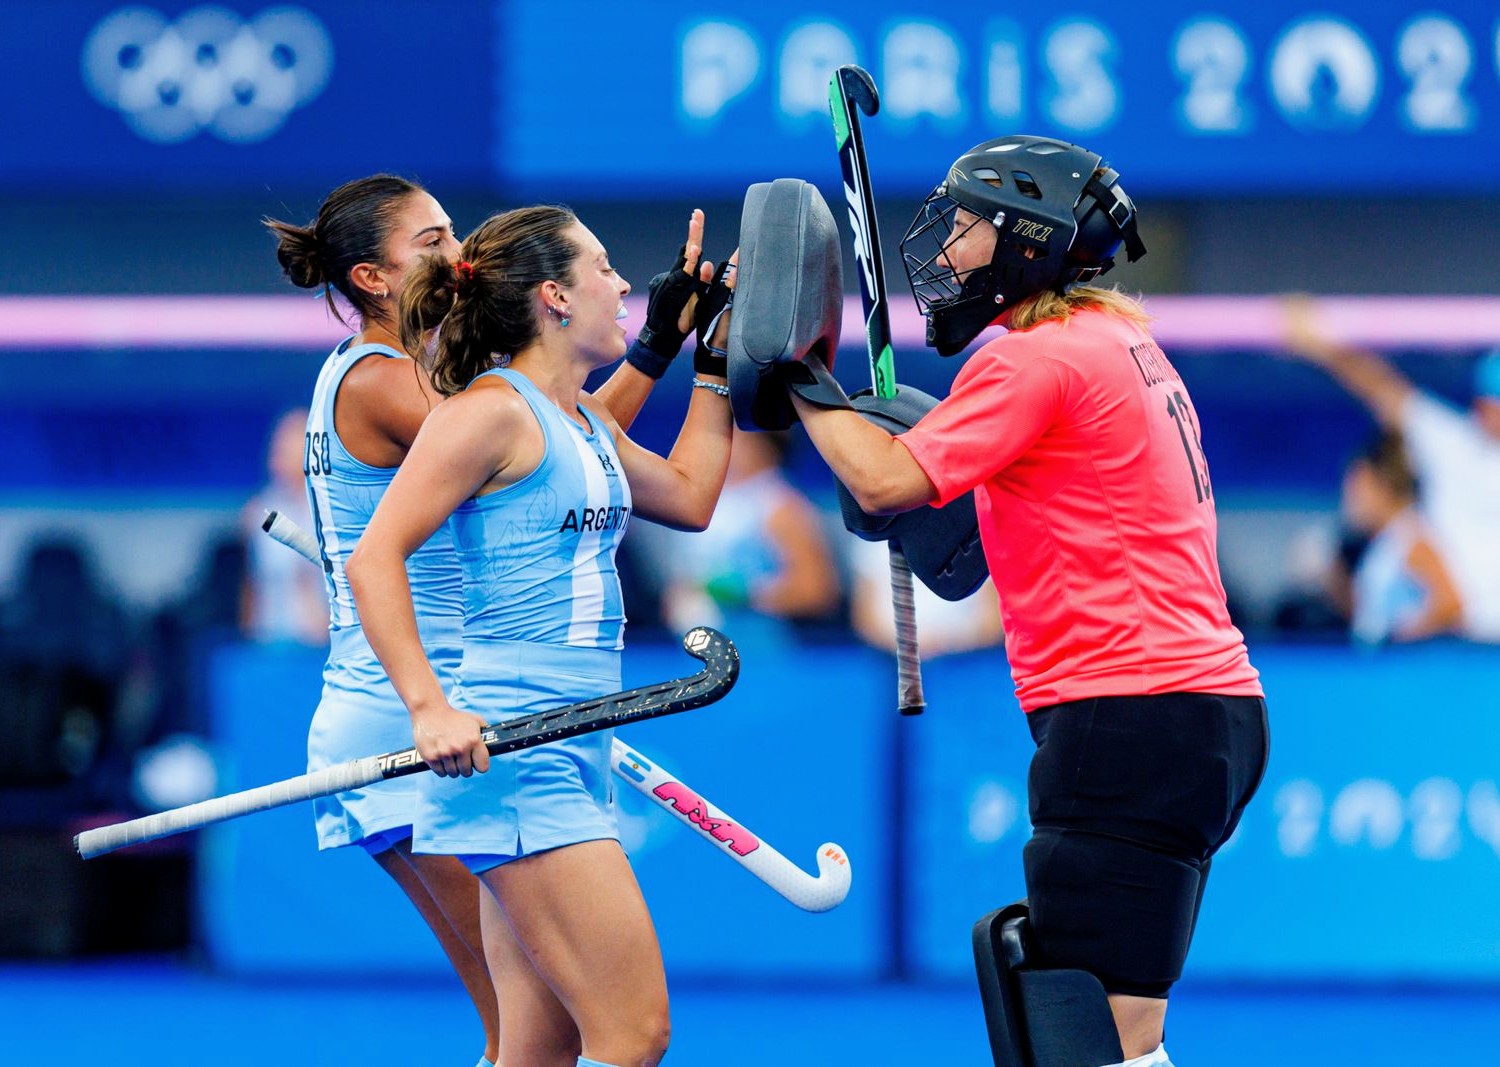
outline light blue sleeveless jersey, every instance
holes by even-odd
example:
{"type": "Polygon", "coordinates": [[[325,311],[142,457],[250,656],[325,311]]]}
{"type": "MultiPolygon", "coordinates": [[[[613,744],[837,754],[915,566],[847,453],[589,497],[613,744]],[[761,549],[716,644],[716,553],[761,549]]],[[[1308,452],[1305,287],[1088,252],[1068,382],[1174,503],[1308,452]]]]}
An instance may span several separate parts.
{"type": "MultiPolygon", "coordinates": [[[[304,447],[304,465],[315,535],[321,548],[330,601],[330,629],[336,631],[359,623],[345,571],[346,563],[398,468],[377,468],[361,462],[349,453],[336,433],[334,417],[335,400],[344,377],[357,362],[370,355],[406,359],[401,353],[382,345],[353,345],[350,337],[328,357],[319,376],[310,409],[304,447]]],[[[451,536],[446,523],[406,561],[414,607],[418,616],[458,616],[463,605],[460,579],[451,562],[451,536]]]]}
{"type": "MultiPolygon", "coordinates": [[[[610,433],[590,412],[587,433],[518,372],[500,368],[486,373],[504,378],[527,400],[543,431],[546,451],[536,469],[509,487],[460,504],[450,520],[463,577],[465,604],[462,662],[451,703],[495,722],[618,691],[624,615],[614,556],[631,512],[630,492],[610,433]]],[[[610,780],[611,731],[606,730],[493,757],[488,773],[455,779],[422,774],[412,850],[459,855],[476,872],[522,856],[590,840],[619,838],[610,780]]]]}
{"type": "Polygon", "coordinates": [[[610,433],[592,413],[584,412],[592,429],[588,433],[564,414],[523,375],[508,369],[495,369],[479,377],[500,376],[510,383],[530,405],[543,430],[546,451],[536,469],[509,487],[463,502],[451,517],[453,543],[463,572],[464,641],[519,641],[616,651],[622,650],[625,618],[615,554],[631,513],[630,492],[610,433]]]}
{"type": "MultiPolygon", "coordinates": [[[[334,403],[345,375],[361,358],[404,358],[397,350],[375,345],[354,346],[351,339],[341,344],[326,360],[317,382],[305,437],[304,468],[317,538],[322,551],[330,605],[330,654],[324,669],[322,696],[309,728],[308,770],[315,771],[359,757],[411,747],[413,737],[409,715],[359,626],[344,567],[397,469],[368,466],[348,453],[334,426],[334,403]]],[[[407,563],[422,644],[444,690],[452,688],[461,656],[462,603],[461,576],[451,548],[451,535],[445,523],[407,563]]],[[[410,832],[418,802],[418,786],[404,777],[313,801],[320,848],[333,848],[359,842],[372,851],[410,832]]]]}

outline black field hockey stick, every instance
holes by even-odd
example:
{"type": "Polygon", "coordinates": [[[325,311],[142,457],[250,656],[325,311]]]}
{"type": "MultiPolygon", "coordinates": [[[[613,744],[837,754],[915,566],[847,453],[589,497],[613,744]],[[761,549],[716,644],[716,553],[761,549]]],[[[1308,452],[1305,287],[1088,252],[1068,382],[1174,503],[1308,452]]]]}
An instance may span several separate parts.
{"type": "MultiPolygon", "coordinates": [[[[484,727],[479,738],[493,756],[606,729],[694,709],[718,701],[733,687],[740,671],[739,655],[731,640],[709,627],[696,627],[685,635],[682,648],[705,664],[697,674],[604,696],[484,727]]],[[[350,761],[311,773],[121,823],[88,830],[75,837],[75,848],[85,860],[124,847],[199,828],[259,811],[358,788],[431,769],[414,748],[350,761]]]]}
{"type": "MultiPolygon", "coordinates": [[[[841,904],[849,892],[850,873],[849,858],[843,847],[828,839],[816,848],[817,875],[807,873],[742,824],[734,820],[654,759],[647,759],[616,736],[610,748],[609,764],[619,779],[736,863],[804,911],[825,911],[841,904]]],[[[320,563],[323,558],[313,535],[279,512],[267,512],[261,529],[311,563],[320,563]]]]}
{"type": "MultiPolygon", "coordinates": [[[[797,907],[814,912],[826,911],[840,904],[848,893],[852,876],[849,859],[842,847],[832,841],[820,845],[815,859],[818,875],[810,875],[740,823],[738,823],[655,761],[647,759],[616,736],[612,742],[611,762],[614,773],[646,799],[698,833],[696,834],[797,907]]],[[[266,511],[261,528],[270,536],[316,565],[322,560],[316,540],[294,521],[273,510],[266,511]]]]}
{"type": "MultiPolygon", "coordinates": [[[[836,70],[830,84],[830,106],[859,273],[872,387],[876,396],[890,400],[897,394],[886,288],[873,195],[858,112],[873,116],[879,111],[879,94],[870,75],[857,65],[843,65],[836,70]]],[[[899,541],[892,539],[889,544],[898,672],[898,704],[901,715],[921,714],[925,708],[917,634],[912,573],[899,541]]]]}

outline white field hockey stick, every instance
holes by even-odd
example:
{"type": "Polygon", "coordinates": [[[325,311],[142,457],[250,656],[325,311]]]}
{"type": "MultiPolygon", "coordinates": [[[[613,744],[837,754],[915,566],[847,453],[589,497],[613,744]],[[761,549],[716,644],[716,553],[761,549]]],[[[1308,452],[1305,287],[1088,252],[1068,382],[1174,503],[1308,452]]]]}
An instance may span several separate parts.
{"type": "MultiPolygon", "coordinates": [[[[480,730],[480,740],[493,756],[634,722],[677,713],[716,702],[732,688],[740,672],[739,654],[730,640],[715,630],[701,626],[689,631],[683,639],[683,650],[704,662],[704,669],[694,675],[640,687],[493,724],[480,730]]],[[[75,837],[75,848],[84,860],[121,848],[213,824],[250,813],[357,788],[430,769],[414,747],[405,750],[353,760],[326,769],[128,821],[86,831],[75,837]]]]}
{"type": "Polygon", "coordinates": [[[811,913],[831,910],[844,900],[851,886],[852,872],[847,856],[839,845],[828,841],[820,846],[817,855],[818,876],[810,875],[691,789],[660,765],[648,760],[616,738],[613,744],[613,770],[640,793],[665,810],[794,905],[811,913]]]}
{"type": "MultiPolygon", "coordinates": [[[[866,317],[866,337],[874,395],[889,400],[897,395],[886,289],[873,194],[858,112],[873,116],[879,110],[879,96],[871,76],[859,66],[845,65],[837,68],[830,83],[829,100],[859,271],[862,302],[866,317]]],[[[898,675],[898,705],[901,715],[919,715],[925,708],[916,626],[913,576],[899,541],[892,539],[889,544],[898,675]]]]}
{"type": "MultiPolygon", "coordinates": [[[[846,899],[853,873],[845,851],[838,845],[828,841],[817,849],[818,876],[808,874],[760,838],[733,820],[658,764],[648,760],[616,737],[613,741],[611,759],[614,773],[654,804],[667,811],[702,838],[797,907],[813,912],[828,911],[846,899]]],[[[267,511],[262,526],[267,534],[316,564],[322,557],[315,539],[290,519],[274,511],[267,511]]]]}

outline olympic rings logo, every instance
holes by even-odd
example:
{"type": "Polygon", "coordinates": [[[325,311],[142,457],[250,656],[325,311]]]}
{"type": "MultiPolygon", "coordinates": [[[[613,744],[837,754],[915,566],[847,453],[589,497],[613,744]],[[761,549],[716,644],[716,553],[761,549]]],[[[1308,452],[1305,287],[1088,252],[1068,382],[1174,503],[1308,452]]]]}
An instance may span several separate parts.
{"type": "Polygon", "coordinates": [[[89,89],[102,104],[121,112],[129,126],[143,139],[162,144],[186,142],[204,129],[225,142],[256,143],[277,132],[293,111],[315,99],[328,83],[333,63],[333,45],[323,24],[308,11],[295,7],[271,7],[248,21],[221,7],[205,6],[190,10],[173,22],[151,8],[125,7],[103,19],[88,36],[82,55],[82,76],[89,89]]]}

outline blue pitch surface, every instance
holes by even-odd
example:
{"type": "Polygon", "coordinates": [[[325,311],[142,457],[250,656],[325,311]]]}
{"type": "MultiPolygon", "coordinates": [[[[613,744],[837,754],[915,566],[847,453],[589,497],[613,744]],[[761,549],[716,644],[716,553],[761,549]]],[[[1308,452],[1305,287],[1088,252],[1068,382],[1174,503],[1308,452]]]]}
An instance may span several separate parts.
{"type": "MultiPolygon", "coordinates": [[[[460,987],[445,982],[256,980],[222,978],[171,962],[148,961],[77,965],[0,965],[0,1063],[41,1067],[97,1062],[126,1067],[313,1065],[324,1067],[399,1065],[471,1067],[480,1052],[478,1030],[460,987]]],[[[1426,1063],[1490,1065],[1500,1059],[1500,989],[1252,990],[1187,985],[1176,992],[1169,1018],[1169,1049],[1179,1067],[1252,1067],[1343,1064],[1377,1067],[1426,1063]]],[[[673,986],[674,1041],[666,1063],[712,1067],[942,1064],[946,1067],[986,1067],[989,1063],[978,1002],[969,988],[887,985],[834,988],[698,987],[679,979],[673,986]]]]}

